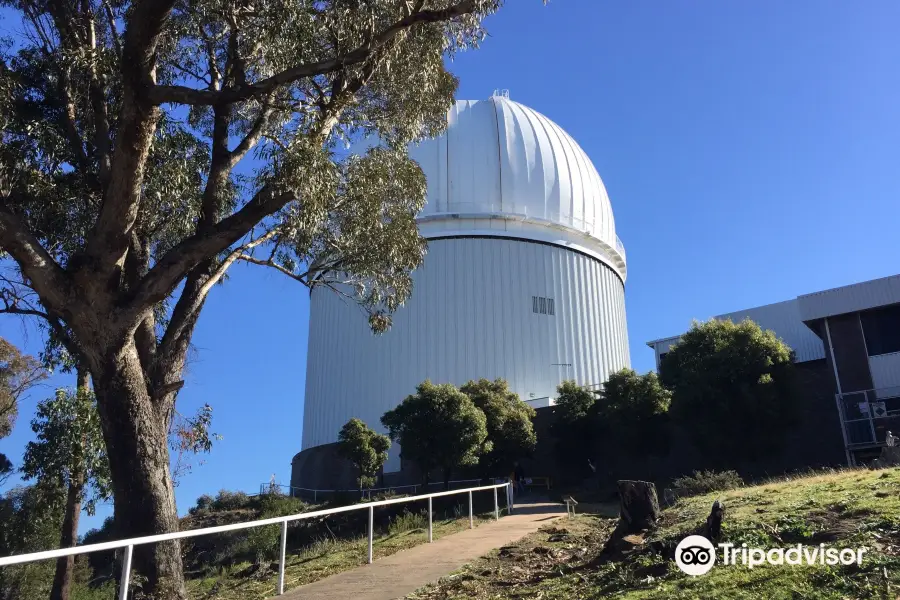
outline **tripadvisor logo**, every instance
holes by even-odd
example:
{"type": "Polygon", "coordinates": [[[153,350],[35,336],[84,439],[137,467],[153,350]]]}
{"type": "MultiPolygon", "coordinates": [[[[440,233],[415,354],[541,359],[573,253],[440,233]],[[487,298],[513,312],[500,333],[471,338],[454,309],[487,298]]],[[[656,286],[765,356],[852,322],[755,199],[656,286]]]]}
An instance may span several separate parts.
{"type": "Polygon", "coordinates": [[[710,571],[716,562],[717,554],[716,549],[721,550],[722,565],[741,565],[751,569],[764,565],[789,565],[793,566],[804,565],[861,565],[866,548],[850,549],[826,548],[823,543],[816,546],[806,546],[799,544],[786,548],[774,548],[766,550],[759,548],[749,548],[746,543],[738,547],[731,543],[721,543],[716,546],[704,536],[692,535],[683,539],[676,548],[675,561],[680,570],[689,575],[694,576],[704,575],[710,571]]]}

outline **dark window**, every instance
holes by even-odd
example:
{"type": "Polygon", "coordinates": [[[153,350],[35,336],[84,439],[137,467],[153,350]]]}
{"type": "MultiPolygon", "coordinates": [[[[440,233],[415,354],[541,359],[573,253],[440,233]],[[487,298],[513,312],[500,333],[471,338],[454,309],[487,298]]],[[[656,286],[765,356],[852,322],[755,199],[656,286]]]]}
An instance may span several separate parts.
{"type": "Polygon", "coordinates": [[[661,363],[667,354],[667,352],[665,352],[659,354],[659,362],[661,363]]]}
{"type": "Polygon", "coordinates": [[[532,296],[532,302],[533,312],[537,314],[555,315],[555,308],[554,299],[544,297],[532,296]]]}
{"type": "Polygon", "coordinates": [[[860,313],[860,317],[869,356],[900,352],[900,304],[860,313]]]}

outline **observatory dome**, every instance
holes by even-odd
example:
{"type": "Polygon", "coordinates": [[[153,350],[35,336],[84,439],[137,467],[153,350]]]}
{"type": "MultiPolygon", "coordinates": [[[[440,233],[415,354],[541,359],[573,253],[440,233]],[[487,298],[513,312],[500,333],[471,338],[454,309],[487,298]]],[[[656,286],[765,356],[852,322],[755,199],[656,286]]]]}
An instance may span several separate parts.
{"type": "Polygon", "coordinates": [[[410,147],[410,156],[419,163],[428,180],[427,202],[419,217],[420,230],[426,238],[460,234],[502,236],[541,241],[578,250],[606,262],[625,280],[626,270],[624,248],[617,237],[611,204],[602,180],[590,159],[577,143],[555,123],[537,111],[511,100],[507,96],[497,94],[484,101],[457,101],[448,113],[448,128],[444,135],[410,147]]]}
{"type": "MultiPolygon", "coordinates": [[[[417,219],[420,232],[428,241],[428,250],[420,267],[413,272],[413,294],[395,313],[390,331],[373,336],[364,311],[321,285],[311,291],[302,448],[292,461],[292,485],[299,488],[337,489],[354,486],[355,472],[337,451],[338,432],[350,418],[358,418],[380,432],[383,413],[396,407],[424,380],[460,386],[471,380],[503,378],[518,397],[535,408],[551,410],[560,382],[570,380],[594,388],[603,384],[610,374],[630,365],[625,302],[626,261],[605,187],[591,161],[575,141],[549,118],[498,93],[484,101],[457,101],[448,113],[448,130],[439,137],[410,147],[410,156],[419,163],[427,178],[427,200],[417,219]]],[[[384,485],[417,481],[416,467],[401,459],[401,450],[396,443],[384,468],[384,485]]]]}

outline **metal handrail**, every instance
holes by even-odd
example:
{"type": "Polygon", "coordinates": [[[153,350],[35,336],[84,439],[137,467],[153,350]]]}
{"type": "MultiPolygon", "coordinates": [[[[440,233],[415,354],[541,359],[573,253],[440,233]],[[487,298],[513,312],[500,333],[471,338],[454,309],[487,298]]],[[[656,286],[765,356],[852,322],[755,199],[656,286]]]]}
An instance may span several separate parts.
{"type": "Polygon", "coordinates": [[[284,594],[284,576],[288,522],[359,510],[368,509],[368,549],[367,562],[371,564],[373,560],[373,519],[375,507],[428,499],[428,543],[432,542],[432,498],[468,493],[470,529],[474,527],[472,492],[494,489],[494,507],[495,519],[499,520],[498,488],[506,488],[507,512],[511,513],[514,507],[514,498],[510,481],[505,483],[382,500],[253,521],[127,539],[11,556],[0,558],[0,567],[108,550],[126,549],[120,580],[119,600],[127,600],[133,550],[134,546],[247,529],[268,525],[281,524],[280,553],[278,588],[278,595],[284,594]]]}

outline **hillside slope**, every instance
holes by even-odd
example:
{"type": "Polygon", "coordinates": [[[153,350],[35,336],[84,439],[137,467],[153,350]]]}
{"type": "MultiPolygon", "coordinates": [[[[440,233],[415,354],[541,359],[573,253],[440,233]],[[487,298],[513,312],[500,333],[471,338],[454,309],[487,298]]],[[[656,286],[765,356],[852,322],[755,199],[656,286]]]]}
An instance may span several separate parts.
{"type": "Polygon", "coordinates": [[[659,528],[646,536],[627,538],[631,544],[621,555],[606,558],[600,554],[616,520],[588,514],[555,523],[517,545],[503,548],[460,572],[409,597],[417,600],[451,598],[514,598],[569,599],[608,597],[632,600],[685,598],[724,599],[801,599],[900,598],[900,469],[876,471],[858,470],[825,473],[684,499],[664,512],[659,528]],[[676,545],[687,535],[698,532],[717,497],[724,503],[726,510],[721,541],[765,549],[795,547],[798,543],[810,548],[866,548],[861,565],[765,566],[722,565],[720,554],[716,564],[706,576],[690,577],[679,570],[673,559],[676,545]]]}

